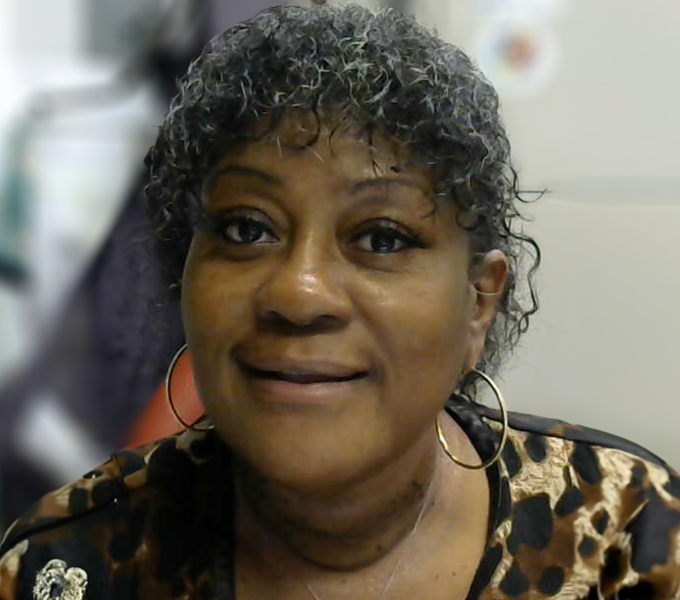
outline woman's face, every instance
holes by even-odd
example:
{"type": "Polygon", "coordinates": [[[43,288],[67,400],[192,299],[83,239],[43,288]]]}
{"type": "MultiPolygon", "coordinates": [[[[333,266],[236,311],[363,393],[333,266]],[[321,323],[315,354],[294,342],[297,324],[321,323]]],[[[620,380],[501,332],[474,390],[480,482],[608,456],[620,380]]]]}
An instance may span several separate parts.
{"type": "Polygon", "coordinates": [[[479,358],[498,296],[478,295],[476,287],[490,293],[502,289],[507,265],[501,252],[490,253],[471,282],[467,234],[457,223],[457,212],[453,202],[434,199],[431,174],[425,166],[393,169],[405,162],[397,144],[387,139],[373,140],[373,150],[365,139],[349,133],[323,134],[314,146],[305,150],[293,149],[284,126],[279,138],[254,142],[219,163],[203,190],[202,201],[208,216],[195,233],[183,278],[183,310],[187,337],[194,364],[196,381],[207,411],[220,435],[245,461],[265,476],[295,489],[329,489],[359,480],[394,461],[408,448],[434,434],[434,420],[465,369],[473,368],[479,358]]]}

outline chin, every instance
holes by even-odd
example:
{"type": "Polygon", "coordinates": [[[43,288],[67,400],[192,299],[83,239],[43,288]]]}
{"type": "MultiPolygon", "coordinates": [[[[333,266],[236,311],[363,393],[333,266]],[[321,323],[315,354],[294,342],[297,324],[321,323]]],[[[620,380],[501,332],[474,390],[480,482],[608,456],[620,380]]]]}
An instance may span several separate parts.
{"type": "Polygon", "coordinates": [[[379,449],[348,439],[341,445],[330,443],[320,435],[302,436],[298,432],[295,440],[275,434],[267,437],[268,443],[251,444],[244,440],[236,440],[230,445],[238,460],[249,472],[248,476],[294,493],[310,497],[323,498],[333,496],[345,491],[354,484],[365,478],[381,464],[379,449]]]}
{"type": "Polygon", "coordinates": [[[268,480],[276,487],[310,499],[325,499],[338,496],[350,486],[357,477],[356,468],[330,468],[326,465],[311,464],[299,469],[285,469],[279,468],[269,473],[268,480]]]}

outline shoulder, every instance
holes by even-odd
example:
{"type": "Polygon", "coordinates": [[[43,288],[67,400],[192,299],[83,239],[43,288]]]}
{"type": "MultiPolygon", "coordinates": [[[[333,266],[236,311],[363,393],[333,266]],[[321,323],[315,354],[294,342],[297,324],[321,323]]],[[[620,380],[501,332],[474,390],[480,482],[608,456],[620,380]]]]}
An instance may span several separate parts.
{"type": "Polygon", "coordinates": [[[161,534],[160,519],[171,518],[181,519],[186,509],[182,493],[203,461],[201,445],[204,437],[188,432],[133,450],[126,450],[113,455],[111,459],[79,480],[45,496],[9,528],[0,546],[0,599],[7,600],[32,597],[32,589],[38,579],[46,580],[50,567],[55,574],[62,567],[61,577],[65,581],[80,569],[86,573],[91,597],[112,598],[107,588],[115,578],[121,564],[140,559],[140,553],[161,534]]]}
{"type": "MultiPolygon", "coordinates": [[[[637,489],[645,477],[664,489],[664,496],[680,501],[680,476],[666,461],[642,446],[619,436],[595,429],[558,420],[518,413],[509,413],[508,419],[509,429],[508,443],[503,454],[504,461],[510,468],[511,476],[516,469],[529,468],[533,465],[542,465],[547,471],[559,464],[568,470],[570,478],[582,486],[611,486],[616,481],[618,490],[625,483],[625,489],[637,489]]],[[[488,410],[484,416],[497,429],[501,428],[500,419],[497,413],[488,410]]],[[[639,499],[643,501],[649,498],[642,494],[639,499]]]]}
{"type": "MultiPolygon", "coordinates": [[[[576,443],[581,442],[596,447],[616,449],[628,454],[636,456],[644,460],[662,465],[667,464],[660,457],[636,443],[616,435],[585,426],[572,424],[565,421],[521,413],[511,412],[509,416],[509,425],[512,430],[549,438],[560,439],[576,443]]],[[[499,412],[483,408],[481,410],[483,416],[495,421],[500,422],[499,412]]]]}
{"type": "MultiPolygon", "coordinates": [[[[509,556],[523,558],[505,573],[511,578],[521,572],[523,578],[539,587],[559,580],[582,592],[584,597],[643,597],[652,600],[671,600],[680,592],[680,475],[664,461],[646,449],[623,438],[589,428],[529,415],[511,414],[509,418],[509,436],[502,460],[510,497],[504,544],[509,556]],[[527,559],[532,550],[541,552],[531,560],[527,559]]],[[[497,431],[501,425],[497,412],[481,409],[484,418],[497,431]]]]}

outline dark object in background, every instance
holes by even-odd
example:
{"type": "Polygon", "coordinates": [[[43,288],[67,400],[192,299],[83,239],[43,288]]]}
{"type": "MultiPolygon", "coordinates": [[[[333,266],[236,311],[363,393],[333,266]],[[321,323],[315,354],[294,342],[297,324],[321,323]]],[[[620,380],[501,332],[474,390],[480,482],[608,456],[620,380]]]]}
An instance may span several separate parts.
{"type": "Polygon", "coordinates": [[[18,286],[24,283],[27,278],[25,269],[13,261],[6,260],[2,257],[0,257],[0,279],[7,282],[13,286],[18,286]]]}
{"type": "Polygon", "coordinates": [[[112,452],[125,444],[129,430],[163,378],[170,359],[183,340],[179,306],[167,288],[156,257],[142,195],[137,189],[128,201],[108,240],[75,292],[61,321],[40,355],[0,392],[0,522],[7,526],[41,496],[55,487],[55,482],[24,458],[14,443],[13,433],[33,397],[48,389],[61,403],[65,413],[86,430],[100,447],[112,452]]]}
{"type": "MultiPolygon", "coordinates": [[[[114,452],[125,444],[132,425],[162,380],[171,357],[183,342],[179,303],[167,286],[157,256],[143,192],[148,177],[141,160],[137,180],[105,244],[74,291],[64,313],[38,355],[0,389],[0,533],[44,494],[58,486],[59,480],[28,460],[17,443],[16,428],[27,419],[37,395],[47,393],[57,401],[65,416],[85,432],[102,452],[114,452]]],[[[166,106],[175,91],[175,82],[207,41],[206,24],[210,22],[209,5],[202,1],[189,4],[176,2],[123,65],[111,83],[102,87],[57,91],[34,100],[41,113],[76,112],[98,107],[103,102],[114,104],[139,85],[153,81],[166,106]],[[180,8],[184,20],[178,24],[171,11],[180,8]]]]}

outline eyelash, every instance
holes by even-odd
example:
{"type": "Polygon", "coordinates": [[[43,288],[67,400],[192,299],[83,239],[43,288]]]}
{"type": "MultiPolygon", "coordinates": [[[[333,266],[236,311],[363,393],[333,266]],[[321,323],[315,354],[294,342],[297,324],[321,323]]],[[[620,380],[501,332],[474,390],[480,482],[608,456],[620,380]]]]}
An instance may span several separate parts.
{"type": "Polygon", "coordinates": [[[408,249],[417,248],[422,249],[426,247],[420,237],[411,232],[407,233],[401,230],[396,223],[385,219],[381,219],[371,223],[363,228],[363,231],[351,238],[353,243],[371,234],[375,235],[376,233],[385,234],[404,244],[397,250],[390,252],[372,252],[369,250],[363,250],[366,252],[381,255],[398,253],[408,249]]]}
{"type": "MultiPolygon", "coordinates": [[[[261,221],[244,215],[221,217],[209,217],[209,228],[216,236],[228,243],[238,246],[260,245],[276,243],[279,239],[269,226],[261,221]],[[255,226],[261,234],[267,234],[274,240],[265,242],[249,241],[239,241],[228,235],[228,230],[235,226],[240,227],[244,225],[255,226]]],[[[351,238],[351,243],[355,244],[363,238],[378,234],[384,235],[401,244],[398,249],[384,252],[364,249],[359,249],[367,254],[382,255],[396,254],[406,250],[416,248],[427,248],[421,238],[412,232],[404,232],[395,222],[385,219],[380,219],[364,225],[363,230],[351,238]]]]}
{"type": "Polygon", "coordinates": [[[245,245],[261,243],[273,243],[278,241],[278,237],[273,233],[270,227],[258,220],[245,216],[235,216],[224,219],[217,229],[219,229],[218,234],[227,242],[238,245],[245,245]],[[260,234],[266,233],[274,239],[268,242],[240,241],[229,239],[227,232],[229,229],[235,226],[239,228],[245,225],[255,226],[259,230],[260,234]]]}

